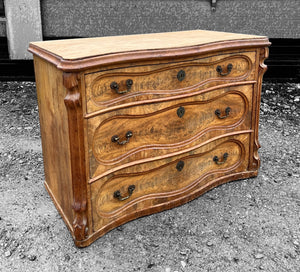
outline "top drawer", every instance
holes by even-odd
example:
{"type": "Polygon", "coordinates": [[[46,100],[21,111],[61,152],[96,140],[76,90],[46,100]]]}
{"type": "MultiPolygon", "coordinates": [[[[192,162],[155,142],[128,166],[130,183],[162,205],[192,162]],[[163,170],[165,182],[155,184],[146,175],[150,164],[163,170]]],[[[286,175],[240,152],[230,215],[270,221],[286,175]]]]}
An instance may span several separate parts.
{"type": "Polygon", "coordinates": [[[191,59],[179,62],[174,62],[118,68],[90,73],[85,75],[86,99],[87,113],[104,110],[109,107],[132,104],[133,103],[138,104],[157,101],[161,101],[187,95],[190,93],[200,89],[211,87],[232,81],[246,80],[251,80],[255,79],[255,70],[254,66],[255,58],[255,51],[249,52],[213,55],[201,58],[191,59]]]}

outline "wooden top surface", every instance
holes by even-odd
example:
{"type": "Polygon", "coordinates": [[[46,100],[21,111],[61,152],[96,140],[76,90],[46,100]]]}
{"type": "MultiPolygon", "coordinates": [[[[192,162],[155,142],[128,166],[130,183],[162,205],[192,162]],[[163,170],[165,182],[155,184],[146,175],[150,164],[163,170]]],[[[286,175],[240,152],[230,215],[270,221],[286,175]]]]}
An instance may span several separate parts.
{"type": "Polygon", "coordinates": [[[116,53],[145,50],[166,49],[201,45],[219,42],[235,40],[260,39],[267,37],[261,36],[240,34],[221,32],[198,30],[194,30],[192,31],[171,32],[163,33],[158,33],[134,35],[91,38],[72,39],[35,42],[30,42],[29,51],[33,53],[38,49],[52,54],[64,60],[76,60],[116,53]]]}

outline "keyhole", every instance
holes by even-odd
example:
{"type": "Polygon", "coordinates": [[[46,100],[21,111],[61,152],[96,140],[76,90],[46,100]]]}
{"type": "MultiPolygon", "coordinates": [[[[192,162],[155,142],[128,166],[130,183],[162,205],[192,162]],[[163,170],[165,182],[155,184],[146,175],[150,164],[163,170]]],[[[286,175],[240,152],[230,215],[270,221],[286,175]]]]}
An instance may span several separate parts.
{"type": "Polygon", "coordinates": [[[176,168],[178,171],[182,171],[182,170],[184,166],[184,162],[183,161],[179,161],[176,166],[176,168]]]}
{"type": "Polygon", "coordinates": [[[177,114],[179,118],[182,118],[185,112],[185,108],[181,106],[177,109],[177,114]]]}
{"type": "Polygon", "coordinates": [[[185,71],[184,70],[180,70],[177,75],[177,77],[179,81],[183,81],[185,77],[185,71]]]}

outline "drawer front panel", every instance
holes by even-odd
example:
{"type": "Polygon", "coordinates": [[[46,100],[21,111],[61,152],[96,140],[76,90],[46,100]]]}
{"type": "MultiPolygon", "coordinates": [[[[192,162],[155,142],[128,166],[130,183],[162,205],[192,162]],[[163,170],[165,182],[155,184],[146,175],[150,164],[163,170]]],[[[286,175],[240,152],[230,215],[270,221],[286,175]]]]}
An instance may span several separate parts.
{"type": "Polygon", "coordinates": [[[90,74],[85,75],[86,88],[87,112],[89,113],[102,108],[139,101],[147,101],[151,99],[158,99],[169,98],[175,95],[181,94],[183,95],[192,92],[195,87],[203,86],[210,83],[210,86],[215,86],[222,82],[247,79],[254,79],[253,64],[255,61],[255,52],[249,52],[251,53],[219,55],[198,59],[174,63],[132,67],[117,69],[90,74]]]}
{"type": "Polygon", "coordinates": [[[101,115],[88,119],[89,140],[90,177],[93,178],[111,168],[138,160],[153,158],[164,156],[195,146],[201,142],[208,139],[213,136],[221,135],[229,130],[236,130],[249,129],[251,125],[251,105],[252,85],[246,85],[241,87],[230,88],[226,90],[219,90],[219,92],[211,92],[207,94],[171,102],[158,104],[158,108],[153,105],[132,107],[131,109],[119,111],[119,114],[109,115],[101,115]],[[119,141],[114,141],[116,136],[119,141]],[[130,131],[131,137],[127,137],[130,131]]]}
{"type": "Polygon", "coordinates": [[[97,160],[104,163],[110,163],[128,157],[132,154],[138,152],[145,147],[156,148],[174,148],[188,143],[195,139],[203,130],[210,127],[231,126],[235,124],[245,117],[246,105],[246,99],[242,93],[236,92],[230,92],[225,94],[221,95],[210,101],[189,102],[173,106],[154,113],[142,115],[130,115],[116,116],[99,125],[94,134],[93,143],[93,153],[97,160]],[[113,142],[112,137],[116,135],[119,141],[113,142]],[[131,132],[130,137],[126,136],[128,132],[131,132]],[[219,109],[220,115],[215,114],[219,109]],[[225,110],[230,108],[230,112],[225,110]]]}
{"type": "Polygon", "coordinates": [[[179,156],[150,163],[146,166],[139,169],[148,169],[144,171],[132,172],[125,170],[113,173],[109,178],[97,181],[91,184],[93,217],[95,219],[93,228],[97,229],[99,223],[103,220],[109,220],[122,215],[156,206],[180,197],[207,185],[210,180],[237,171],[246,171],[248,164],[249,134],[242,134],[240,135],[223,138],[179,156]]]}

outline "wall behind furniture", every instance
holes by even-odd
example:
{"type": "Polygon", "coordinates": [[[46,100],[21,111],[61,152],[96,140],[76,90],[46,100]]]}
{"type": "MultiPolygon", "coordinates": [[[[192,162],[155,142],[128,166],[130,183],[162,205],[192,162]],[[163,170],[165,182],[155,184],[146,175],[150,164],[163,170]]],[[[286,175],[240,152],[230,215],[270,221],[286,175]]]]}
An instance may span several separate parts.
{"type": "Polygon", "coordinates": [[[300,10],[300,5],[299,0],[271,0],[267,1],[259,0],[218,0],[215,13],[211,9],[211,1],[207,0],[103,0],[100,1],[92,0],[81,1],[73,0],[64,1],[59,0],[43,0],[41,2],[43,37],[87,37],[117,35],[139,33],[174,31],[196,29],[201,29],[265,35],[271,38],[300,38],[300,22],[299,18],[300,10]]]}
{"type": "Polygon", "coordinates": [[[0,80],[17,79],[34,80],[32,61],[28,60],[33,57],[27,52],[28,42],[46,39],[56,39],[76,37],[89,37],[132,34],[200,29],[262,35],[268,36],[271,40],[270,57],[266,62],[269,67],[265,77],[300,80],[300,0],[217,0],[216,12],[211,9],[212,0],[86,0],[82,1],[74,0],[0,0],[0,71],[0,80]]]}

